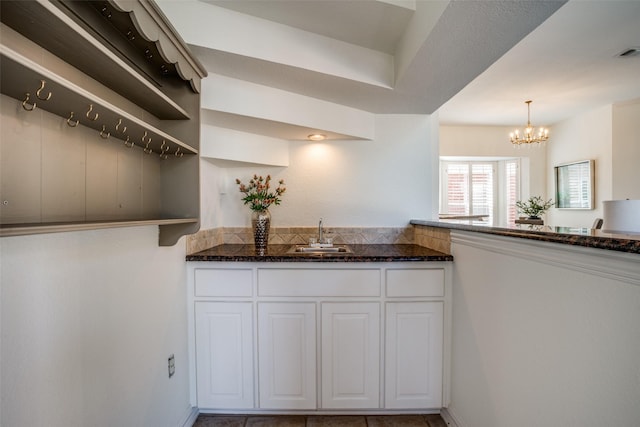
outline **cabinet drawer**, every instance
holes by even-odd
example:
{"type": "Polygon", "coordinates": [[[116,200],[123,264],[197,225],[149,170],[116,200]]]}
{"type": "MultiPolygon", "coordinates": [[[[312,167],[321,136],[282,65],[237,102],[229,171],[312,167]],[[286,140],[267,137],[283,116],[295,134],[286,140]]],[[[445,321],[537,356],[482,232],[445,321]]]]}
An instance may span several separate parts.
{"type": "Polygon", "coordinates": [[[253,275],[251,269],[195,269],[195,296],[200,297],[252,297],[252,279],[253,275]]]}
{"type": "Polygon", "coordinates": [[[386,295],[390,297],[444,297],[444,269],[388,269],[386,272],[386,295]]]}
{"type": "Polygon", "coordinates": [[[258,269],[258,296],[265,296],[380,296],[380,290],[381,274],[379,269],[360,269],[356,270],[340,269],[258,269]]]}

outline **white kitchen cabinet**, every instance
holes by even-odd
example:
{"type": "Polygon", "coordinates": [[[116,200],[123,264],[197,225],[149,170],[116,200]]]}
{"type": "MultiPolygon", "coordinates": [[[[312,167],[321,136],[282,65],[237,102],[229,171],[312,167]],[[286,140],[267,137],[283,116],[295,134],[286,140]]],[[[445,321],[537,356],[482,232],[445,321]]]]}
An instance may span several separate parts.
{"type": "Polygon", "coordinates": [[[190,325],[190,352],[192,356],[192,403],[204,412],[234,412],[269,413],[273,411],[304,411],[318,413],[353,410],[362,413],[401,413],[439,409],[447,404],[450,298],[450,262],[337,263],[239,262],[188,262],[189,306],[195,313],[195,325],[190,325]]]}
{"type": "Polygon", "coordinates": [[[321,325],[322,347],[321,358],[322,376],[321,380],[322,388],[321,407],[325,409],[374,409],[380,407],[380,304],[376,302],[365,303],[351,302],[340,302],[338,303],[322,303],[322,321],[321,325]]]}
{"type": "Polygon", "coordinates": [[[443,302],[389,302],[386,306],[385,387],[385,407],[392,409],[410,409],[442,407],[443,339],[443,302]]]}
{"type": "Polygon", "coordinates": [[[196,349],[196,362],[198,375],[197,392],[199,407],[215,407],[241,409],[254,407],[253,343],[252,302],[197,302],[195,306],[195,331],[196,339],[199,344],[196,349]]]}
{"type": "Polygon", "coordinates": [[[316,303],[258,303],[258,343],[260,408],[269,409],[316,409],[316,303]]]}

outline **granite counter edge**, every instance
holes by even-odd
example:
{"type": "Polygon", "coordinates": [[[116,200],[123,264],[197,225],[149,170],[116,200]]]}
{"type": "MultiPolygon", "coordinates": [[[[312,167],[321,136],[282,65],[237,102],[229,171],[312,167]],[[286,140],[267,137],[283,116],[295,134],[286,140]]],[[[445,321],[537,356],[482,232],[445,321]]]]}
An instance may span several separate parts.
{"type": "Polygon", "coordinates": [[[358,245],[348,245],[355,248],[354,253],[341,255],[332,254],[322,255],[314,255],[292,254],[281,248],[292,246],[290,245],[274,245],[269,247],[273,249],[272,254],[268,253],[262,255],[255,253],[254,245],[242,245],[224,244],[192,254],[186,255],[186,261],[191,262],[205,261],[222,262],[294,262],[353,263],[396,262],[452,262],[454,256],[427,248],[423,248],[416,245],[396,245],[392,244],[374,245],[362,245],[367,247],[367,251],[358,251],[358,245]],[[402,247],[412,247],[412,251],[403,251],[402,247]]]}

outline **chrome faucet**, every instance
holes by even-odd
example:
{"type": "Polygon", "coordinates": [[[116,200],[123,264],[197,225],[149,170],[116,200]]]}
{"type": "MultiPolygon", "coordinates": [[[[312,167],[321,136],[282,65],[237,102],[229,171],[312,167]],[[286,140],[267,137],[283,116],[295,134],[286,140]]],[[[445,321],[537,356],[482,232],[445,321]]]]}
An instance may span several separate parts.
{"type": "Polygon", "coordinates": [[[323,243],[323,223],[322,218],[320,218],[318,228],[318,243],[323,243]]]}

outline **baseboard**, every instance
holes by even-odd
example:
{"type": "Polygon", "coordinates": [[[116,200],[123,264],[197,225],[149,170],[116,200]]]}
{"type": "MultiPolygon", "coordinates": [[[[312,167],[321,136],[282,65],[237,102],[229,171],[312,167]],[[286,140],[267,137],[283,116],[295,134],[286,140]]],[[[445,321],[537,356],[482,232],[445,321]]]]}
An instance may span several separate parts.
{"type": "Polygon", "coordinates": [[[456,423],[456,422],[448,410],[448,408],[442,408],[440,414],[443,419],[448,427],[463,427],[456,423]]]}
{"type": "Polygon", "coordinates": [[[317,415],[338,416],[342,415],[357,416],[410,415],[440,414],[440,410],[436,409],[406,410],[393,410],[383,409],[373,410],[369,409],[365,410],[360,410],[348,409],[342,410],[338,409],[330,410],[325,409],[311,410],[282,410],[260,409],[221,410],[201,409],[198,414],[225,415],[232,415],[255,416],[264,415],[268,416],[277,415],[302,415],[306,416],[317,415]]]}
{"type": "Polygon", "coordinates": [[[186,411],[183,417],[183,422],[178,426],[185,427],[192,427],[193,425],[196,421],[198,417],[199,413],[199,409],[196,407],[191,407],[186,410],[186,411]]]}
{"type": "MultiPolygon", "coordinates": [[[[197,407],[193,407],[186,411],[184,418],[184,422],[180,425],[183,427],[192,427],[197,419],[200,412],[197,407]]],[[[440,414],[443,419],[448,427],[463,427],[458,425],[447,409],[448,408],[441,408],[440,414]]],[[[412,413],[410,410],[406,413],[412,413]]],[[[418,413],[425,413],[422,411],[418,413]]],[[[282,413],[288,413],[287,411],[282,413]]]]}

